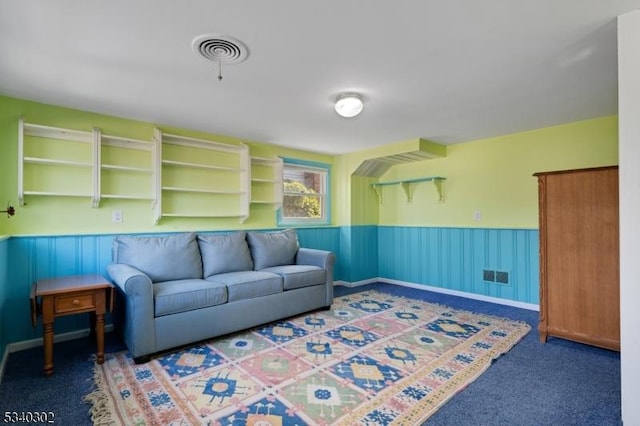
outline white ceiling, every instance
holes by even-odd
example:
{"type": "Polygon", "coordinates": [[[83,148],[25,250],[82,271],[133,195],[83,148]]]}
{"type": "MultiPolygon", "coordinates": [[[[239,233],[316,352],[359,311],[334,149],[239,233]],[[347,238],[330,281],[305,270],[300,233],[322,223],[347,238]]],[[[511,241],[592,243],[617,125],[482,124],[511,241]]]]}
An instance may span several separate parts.
{"type": "Polygon", "coordinates": [[[166,125],[192,129],[314,151],[338,154],[417,137],[448,144],[613,114],[617,112],[616,16],[640,7],[640,0],[399,0],[395,1],[335,0],[313,1],[291,0],[109,0],[0,0],[0,94],[166,125]],[[243,41],[251,52],[244,63],[223,67],[223,81],[217,81],[217,65],[196,56],[191,48],[192,39],[207,33],[228,35],[243,41]],[[339,118],[333,110],[333,99],[344,90],[361,93],[365,99],[365,111],[354,119],[339,118]]]}

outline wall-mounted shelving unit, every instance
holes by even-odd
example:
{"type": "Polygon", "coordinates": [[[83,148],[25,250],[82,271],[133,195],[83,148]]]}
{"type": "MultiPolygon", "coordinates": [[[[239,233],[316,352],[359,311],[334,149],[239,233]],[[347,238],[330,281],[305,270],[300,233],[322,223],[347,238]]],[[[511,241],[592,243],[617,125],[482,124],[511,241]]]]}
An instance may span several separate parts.
{"type": "Polygon", "coordinates": [[[282,204],[283,196],[283,159],[278,157],[273,158],[255,157],[251,157],[251,204],[269,204],[273,205],[274,209],[278,209],[282,204]]]}
{"type": "Polygon", "coordinates": [[[154,186],[156,170],[154,162],[156,146],[153,142],[121,137],[105,135],[100,135],[100,166],[98,204],[101,199],[148,200],[154,205],[157,199],[157,194],[154,186]]]}
{"type": "Polygon", "coordinates": [[[160,171],[156,180],[156,192],[160,195],[155,205],[155,224],[163,217],[218,218],[236,217],[243,223],[249,216],[250,189],[249,184],[250,162],[248,148],[245,144],[235,145],[164,133],[157,128],[153,134],[157,149],[156,162],[156,169],[160,171]]]}
{"type": "Polygon", "coordinates": [[[443,184],[446,178],[438,176],[431,176],[429,177],[425,177],[392,181],[383,182],[379,182],[371,184],[377,195],[380,203],[384,203],[383,192],[383,188],[386,186],[399,185],[403,188],[408,203],[411,203],[413,199],[413,194],[416,184],[423,182],[433,182],[435,186],[438,196],[438,202],[444,202],[444,186],[443,184]]]}
{"type": "Polygon", "coordinates": [[[102,134],[101,130],[81,131],[27,123],[21,117],[19,121],[18,144],[18,199],[21,206],[25,205],[25,196],[86,197],[94,208],[98,208],[103,199],[151,201],[154,223],[158,223],[164,217],[201,218],[238,218],[241,223],[249,218],[250,204],[271,204],[277,209],[282,203],[282,180],[283,162],[281,158],[250,157],[248,146],[244,144],[230,144],[164,133],[157,128],[151,141],[102,134]]]}
{"type": "Polygon", "coordinates": [[[79,131],[26,123],[21,117],[19,121],[18,138],[18,199],[20,207],[25,205],[25,196],[86,197],[94,200],[99,179],[99,175],[96,170],[96,165],[99,160],[98,143],[99,134],[95,131],[79,131]]]}
{"type": "Polygon", "coordinates": [[[88,197],[93,208],[99,207],[101,199],[111,198],[122,199],[141,199],[155,201],[156,197],[153,184],[153,177],[156,172],[153,161],[155,146],[150,142],[101,134],[100,129],[94,128],[91,132],[66,129],[49,126],[27,123],[21,117],[19,125],[18,150],[19,154],[18,169],[18,199],[21,206],[25,205],[25,196],[88,197]],[[124,149],[127,155],[117,155],[118,150],[121,154],[124,149]]]}

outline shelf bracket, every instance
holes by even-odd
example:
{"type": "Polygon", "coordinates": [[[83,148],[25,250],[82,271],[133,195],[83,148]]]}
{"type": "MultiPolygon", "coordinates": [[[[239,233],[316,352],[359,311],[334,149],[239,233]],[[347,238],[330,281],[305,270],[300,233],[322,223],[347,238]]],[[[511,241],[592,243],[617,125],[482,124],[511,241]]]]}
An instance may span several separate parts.
{"type": "Polygon", "coordinates": [[[415,187],[413,182],[401,182],[401,185],[405,193],[407,201],[407,203],[412,203],[413,195],[415,188],[415,187]]]}
{"type": "Polygon", "coordinates": [[[383,204],[384,203],[383,194],[383,186],[373,185],[373,188],[375,192],[378,199],[379,204],[383,204]]]}
{"type": "Polygon", "coordinates": [[[438,194],[438,202],[442,204],[445,200],[444,185],[444,179],[436,178],[433,181],[433,182],[436,188],[436,190],[438,194]]]}

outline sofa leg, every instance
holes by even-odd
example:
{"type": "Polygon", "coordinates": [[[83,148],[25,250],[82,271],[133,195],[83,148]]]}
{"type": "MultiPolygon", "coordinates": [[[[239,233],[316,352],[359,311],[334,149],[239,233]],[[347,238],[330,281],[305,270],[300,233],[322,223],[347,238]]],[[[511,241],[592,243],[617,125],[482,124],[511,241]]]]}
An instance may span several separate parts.
{"type": "Polygon", "coordinates": [[[134,357],[133,359],[135,364],[143,364],[149,362],[151,358],[150,355],[142,355],[144,356],[134,357]]]}
{"type": "Polygon", "coordinates": [[[319,309],[326,311],[327,311],[331,309],[331,305],[326,305],[328,306],[324,306],[319,309]]]}

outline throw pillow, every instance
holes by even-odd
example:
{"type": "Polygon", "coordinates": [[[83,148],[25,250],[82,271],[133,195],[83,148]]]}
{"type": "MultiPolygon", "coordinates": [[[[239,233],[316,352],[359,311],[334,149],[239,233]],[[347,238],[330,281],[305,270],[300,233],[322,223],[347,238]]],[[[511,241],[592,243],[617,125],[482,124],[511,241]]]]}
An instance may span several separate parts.
{"type": "Polygon", "coordinates": [[[294,264],[299,245],[295,229],[288,229],[283,231],[271,232],[247,232],[247,238],[253,259],[255,271],[269,267],[294,264]]]}
{"type": "Polygon", "coordinates": [[[240,271],[249,271],[253,269],[253,263],[249,249],[245,238],[246,234],[244,231],[227,234],[220,234],[198,235],[197,238],[201,253],[205,278],[217,274],[240,271]]]}
{"type": "Polygon", "coordinates": [[[202,262],[195,233],[182,233],[174,235],[156,237],[118,236],[114,239],[113,248],[113,261],[130,265],[148,275],[152,282],[157,282],[181,279],[191,279],[202,278],[202,262]]]}

